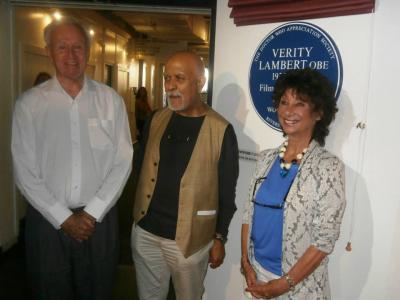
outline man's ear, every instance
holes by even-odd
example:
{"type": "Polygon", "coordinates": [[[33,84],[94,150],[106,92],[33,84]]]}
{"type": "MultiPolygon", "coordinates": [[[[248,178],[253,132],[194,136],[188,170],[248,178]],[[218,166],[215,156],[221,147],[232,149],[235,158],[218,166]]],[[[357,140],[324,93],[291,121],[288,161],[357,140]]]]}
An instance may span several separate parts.
{"type": "Polygon", "coordinates": [[[90,47],[87,47],[86,45],[86,51],[85,49],[86,53],[86,61],[89,62],[90,54],[90,47]]]}
{"type": "Polygon", "coordinates": [[[202,75],[198,77],[197,84],[197,89],[198,93],[202,93],[201,92],[205,84],[206,80],[205,76],[203,75],[202,75]]]}
{"type": "Polygon", "coordinates": [[[48,56],[51,62],[53,63],[53,61],[51,53],[49,46],[46,45],[45,48],[46,53],[48,56]]]}

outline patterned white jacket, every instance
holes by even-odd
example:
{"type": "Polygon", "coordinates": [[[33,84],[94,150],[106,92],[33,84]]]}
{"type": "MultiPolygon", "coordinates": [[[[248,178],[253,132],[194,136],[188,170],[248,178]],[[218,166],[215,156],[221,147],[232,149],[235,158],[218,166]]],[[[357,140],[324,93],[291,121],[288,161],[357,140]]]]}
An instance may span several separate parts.
{"type": "MultiPolygon", "coordinates": [[[[282,259],[282,269],[284,273],[288,272],[311,244],[323,252],[331,253],[339,236],[341,222],[345,208],[344,171],[344,166],[339,159],[320,146],[316,142],[312,141],[300,164],[299,169],[287,196],[284,208],[282,259]]],[[[330,299],[330,293],[328,275],[328,257],[326,257],[312,274],[296,285],[295,290],[279,297],[276,299],[290,299],[303,300],[330,299]]],[[[243,224],[249,224],[248,250],[249,256],[254,256],[251,238],[253,207],[252,200],[254,185],[257,178],[266,176],[278,154],[279,148],[261,151],[250,185],[248,201],[246,201],[243,219],[243,224]]]]}

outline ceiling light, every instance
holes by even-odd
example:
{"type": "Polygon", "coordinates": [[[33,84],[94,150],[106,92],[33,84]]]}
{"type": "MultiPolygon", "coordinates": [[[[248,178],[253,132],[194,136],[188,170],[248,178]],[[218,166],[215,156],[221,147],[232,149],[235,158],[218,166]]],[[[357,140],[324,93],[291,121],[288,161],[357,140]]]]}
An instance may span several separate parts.
{"type": "Polygon", "coordinates": [[[58,22],[62,17],[62,16],[59,12],[55,12],[53,15],[53,16],[58,22]]]}
{"type": "Polygon", "coordinates": [[[45,15],[43,19],[44,25],[45,28],[48,24],[50,24],[52,20],[50,16],[49,15],[45,15]]]}

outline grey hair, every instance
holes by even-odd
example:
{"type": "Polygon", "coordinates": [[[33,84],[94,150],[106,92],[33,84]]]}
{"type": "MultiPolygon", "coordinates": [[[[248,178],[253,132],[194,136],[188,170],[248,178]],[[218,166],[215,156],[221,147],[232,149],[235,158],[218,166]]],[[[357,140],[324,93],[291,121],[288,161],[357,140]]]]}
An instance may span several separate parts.
{"type": "Polygon", "coordinates": [[[64,17],[60,20],[54,20],[44,28],[44,39],[47,46],[48,48],[51,44],[51,37],[55,29],[63,25],[71,25],[76,27],[83,34],[85,42],[87,49],[89,49],[91,40],[89,35],[85,28],[81,25],[78,20],[72,17],[64,17]]]}

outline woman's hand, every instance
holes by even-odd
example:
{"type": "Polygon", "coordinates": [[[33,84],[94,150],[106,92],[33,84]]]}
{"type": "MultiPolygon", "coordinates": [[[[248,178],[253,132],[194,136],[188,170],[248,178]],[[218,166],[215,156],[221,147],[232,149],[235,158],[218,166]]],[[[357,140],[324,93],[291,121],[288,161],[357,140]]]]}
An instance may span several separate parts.
{"type": "Polygon", "coordinates": [[[258,299],[261,298],[268,299],[272,299],[277,297],[289,291],[289,287],[285,279],[284,278],[280,278],[278,279],[272,280],[266,283],[257,283],[253,285],[246,288],[246,291],[250,292],[254,297],[258,299]]]}
{"type": "Polygon", "coordinates": [[[247,258],[242,258],[241,265],[241,269],[246,281],[248,287],[251,286],[255,285],[257,281],[257,277],[255,272],[254,270],[248,261],[247,258]]]}

